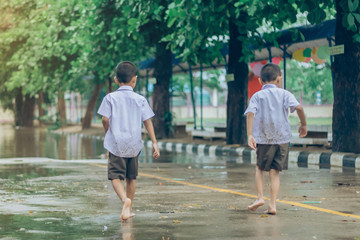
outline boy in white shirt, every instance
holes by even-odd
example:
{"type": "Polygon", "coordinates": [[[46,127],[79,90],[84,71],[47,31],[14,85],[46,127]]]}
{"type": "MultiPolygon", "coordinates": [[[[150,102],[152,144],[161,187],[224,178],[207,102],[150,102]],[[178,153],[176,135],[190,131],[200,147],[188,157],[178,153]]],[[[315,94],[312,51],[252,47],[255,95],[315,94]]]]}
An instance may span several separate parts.
{"type": "Polygon", "coordinates": [[[143,123],[153,144],[153,157],[158,158],[160,154],[151,120],[154,114],[146,99],[133,91],[135,87],[137,79],[137,71],[136,66],[131,62],[125,61],[119,63],[116,69],[116,75],[114,78],[115,82],[120,86],[117,91],[107,94],[99,107],[98,114],[102,115],[102,122],[105,132],[104,147],[109,151],[108,174],[108,178],[112,183],[114,189],[123,204],[121,216],[121,221],[125,221],[135,215],[132,211],[132,206],[136,185],[136,178],[138,174],[138,157],[142,148],[141,123],[143,123]],[[126,192],[123,184],[126,178],[126,192]]]}
{"type": "Polygon", "coordinates": [[[296,110],[300,121],[299,136],[304,138],[307,134],[306,121],[303,108],[296,99],[293,94],[288,91],[281,88],[281,82],[282,78],[280,68],[276,64],[270,63],[262,67],[260,79],[263,86],[261,90],[254,94],[251,98],[248,107],[245,112],[247,119],[247,126],[248,144],[257,154],[257,160],[255,178],[256,188],[258,197],[253,204],[249,205],[248,209],[254,211],[264,204],[263,192],[264,188],[264,182],[263,171],[269,172],[271,187],[271,197],[267,212],[269,214],[276,214],[276,201],[280,186],[280,182],[279,171],[288,170],[288,158],[290,141],[292,135],[288,118],[288,108],[292,113],[296,110]]]}

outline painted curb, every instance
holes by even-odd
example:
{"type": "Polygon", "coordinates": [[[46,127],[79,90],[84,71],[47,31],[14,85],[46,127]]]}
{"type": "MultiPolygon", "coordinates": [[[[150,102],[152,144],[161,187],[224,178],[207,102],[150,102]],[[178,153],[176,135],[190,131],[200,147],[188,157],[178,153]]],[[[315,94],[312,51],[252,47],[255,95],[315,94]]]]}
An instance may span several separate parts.
{"type": "MultiPolygon", "coordinates": [[[[292,150],[290,147],[289,158],[289,163],[295,163],[299,167],[310,168],[316,166],[321,169],[342,168],[347,169],[360,170],[360,154],[348,153],[342,153],[338,152],[334,153],[328,152],[312,152],[292,150]]],[[[242,161],[238,161],[242,163],[256,164],[256,152],[248,147],[233,147],[214,145],[209,144],[181,143],[158,141],[158,145],[161,150],[172,151],[181,153],[182,152],[204,156],[209,156],[214,157],[218,156],[241,157],[242,161]]],[[[85,138],[90,138],[98,140],[104,140],[104,136],[97,136],[74,133],[56,132],[51,133],[62,135],[78,135],[85,138]]],[[[150,140],[142,142],[145,147],[152,148],[152,142],[150,140]]]]}
{"type": "MultiPolygon", "coordinates": [[[[360,154],[348,153],[315,152],[299,151],[296,150],[292,151],[290,147],[289,162],[297,164],[300,167],[311,168],[311,166],[317,166],[321,169],[342,168],[360,170],[360,154]]],[[[191,143],[189,144],[158,141],[158,145],[161,150],[191,153],[203,156],[209,156],[214,157],[219,156],[238,157],[242,157],[242,163],[256,164],[256,152],[248,147],[232,147],[204,144],[195,144],[191,143]]],[[[144,147],[152,148],[152,141],[144,141],[144,147]]]]}

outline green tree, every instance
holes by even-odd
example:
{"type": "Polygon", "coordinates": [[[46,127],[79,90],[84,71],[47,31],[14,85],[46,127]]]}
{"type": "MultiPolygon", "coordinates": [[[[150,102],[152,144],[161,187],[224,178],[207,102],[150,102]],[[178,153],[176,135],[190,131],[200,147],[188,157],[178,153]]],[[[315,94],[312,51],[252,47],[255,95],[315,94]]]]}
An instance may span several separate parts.
{"type": "MultiPolygon", "coordinates": [[[[21,86],[16,89],[9,89],[5,86],[13,74],[18,68],[18,66],[10,65],[9,63],[14,55],[24,44],[28,40],[28,35],[21,33],[27,28],[27,24],[30,20],[30,13],[36,6],[35,1],[25,1],[21,4],[16,1],[10,1],[4,2],[3,0],[0,4],[0,14],[1,18],[0,25],[0,53],[1,51],[0,60],[0,99],[3,107],[11,109],[15,112],[15,123],[20,126],[30,124],[27,122],[25,123],[22,121],[25,109],[29,109],[29,104],[31,106],[33,102],[30,96],[27,94],[27,101],[25,101],[21,86]],[[12,103],[15,98],[15,107],[12,103]]],[[[29,118],[32,119],[32,114],[29,118]]],[[[32,125],[31,121],[30,127],[32,125]]]]}
{"type": "MultiPolygon", "coordinates": [[[[246,122],[243,113],[247,104],[247,82],[248,68],[247,64],[248,60],[252,59],[252,53],[249,47],[251,43],[257,47],[262,48],[266,42],[272,42],[277,45],[276,40],[280,33],[276,31],[283,29],[286,26],[292,25],[298,21],[297,17],[298,13],[308,11],[307,19],[312,23],[320,22],[327,17],[325,10],[332,6],[332,3],[324,0],[314,1],[285,1],[279,0],[257,1],[252,1],[236,0],[224,2],[218,1],[205,1],[177,0],[169,6],[168,14],[168,23],[170,27],[174,26],[175,28],[171,34],[165,38],[165,40],[174,39],[171,43],[172,50],[181,56],[196,62],[200,62],[199,57],[210,46],[218,46],[223,43],[224,36],[228,36],[229,53],[229,57],[227,73],[233,81],[228,83],[227,122],[227,143],[231,144],[235,143],[246,144],[246,122]],[[264,33],[264,29],[269,30],[264,33]]],[[[207,55],[205,59],[212,61],[214,58],[221,59],[218,54],[207,55]]],[[[300,34],[294,30],[294,38],[300,34]]]]}
{"type": "Polygon", "coordinates": [[[82,17],[76,25],[76,27],[79,31],[79,37],[82,43],[82,53],[77,62],[75,62],[73,70],[76,74],[78,79],[86,75],[94,87],[88,103],[87,110],[82,125],[83,129],[91,127],[91,121],[96,104],[97,99],[103,86],[107,84],[108,88],[108,92],[112,91],[112,86],[114,74],[114,70],[117,64],[121,61],[128,60],[136,62],[140,60],[146,50],[143,46],[141,37],[136,41],[129,38],[128,19],[128,15],[125,10],[130,6],[125,1],[107,0],[108,1],[97,0],[93,1],[86,1],[87,5],[83,13],[82,17]]]}
{"type": "Polygon", "coordinates": [[[249,6],[247,1],[238,6],[235,5],[236,1],[229,1],[225,2],[217,1],[182,1],[178,0],[171,4],[167,13],[168,25],[174,29],[164,40],[174,39],[170,44],[171,49],[180,57],[191,64],[210,64],[213,60],[222,61],[223,57],[220,51],[227,42],[229,46],[229,59],[227,73],[233,76],[234,81],[228,82],[227,123],[227,144],[240,143],[244,144],[246,141],[245,120],[243,116],[247,99],[247,81],[248,67],[242,51],[245,42],[239,38],[246,39],[248,31],[246,24],[249,21],[247,12],[243,10],[249,6]]]}
{"type": "Polygon", "coordinates": [[[344,45],[345,53],[334,57],[333,72],[334,70],[334,94],[333,117],[333,140],[332,147],[333,151],[360,153],[360,126],[359,122],[360,118],[360,63],[359,55],[360,51],[360,8],[358,0],[335,0],[336,14],[336,28],[335,37],[336,45],[344,45]]]}
{"type": "Polygon", "coordinates": [[[334,63],[332,67],[334,78],[334,82],[333,91],[334,95],[333,114],[333,145],[332,150],[338,152],[351,152],[360,153],[360,127],[359,123],[360,115],[360,101],[359,103],[360,89],[359,87],[360,83],[360,66],[358,57],[360,50],[360,8],[358,0],[336,0],[332,1],[320,0],[307,0],[305,1],[295,1],[300,12],[308,12],[307,18],[310,23],[314,24],[319,22],[326,18],[326,12],[332,12],[335,7],[336,14],[336,22],[335,41],[336,45],[344,45],[345,53],[334,56],[334,63]]]}
{"type": "Polygon", "coordinates": [[[156,0],[152,1],[136,0],[131,0],[129,1],[120,1],[123,5],[123,14],[129,17],[130,34],[135,41],[143,40],[143,45],[139,46],[155,56],[154,73],[153,75],[156,79],[153,92],[153,109],[156,115],[156,116],[153,120],[155,130],[158,138],[163,138],[171,136],[171,119],[172,119],[170,111],[170,81],[172,74],[172,52],[168,47],[167,49],[168,41],[161,41],[163,37],[167,35],[170,31],[165,20],[167,7],[173,1],[167,0],[156,0]]]}
{"type": "Polygon", "coordinates": [[[307,20],[312,24],[318,23],[326,19],[328,13],[332,13],[334,8],[336,12],[336,22],[335,41],[336,45],[344,45],[345,53],[334,56],[334,63],[332,67],[334,78],[333,132],[333,151],[350,152],[360,153],[360,127],[359,123],[360,115],[360,104],[359,100],[360,92],[360,74],[360,66],[358,57],[360,50],[360,7],[359,0],[336,0],[332,1],[322,0],[297,0],[295,1],[275,1],[274,4],[268,4],[255,11],[261,10],[263,17],[269,21],[269,25],[277,28],[281,26],[286,18],[292,22],[296,13],[307,13],[307,20]],[[281,15],[276,15],[274,10],[281,8],[281,15]]]}
{"type": "MultiPolygon", "coordinates": [[[[9,33],[10,37],[4,39],[10,44],[16,43],[16,39],[22,39],[22,42],[16,47],[7,60],[6,64],[10,69],[14,69],[6,80],[6,87],[9,92],[13,90],[17,92],[16,100],[17,110],[23,102],[23,113],[27,114],[17,118],[22,120],[24,125],[31,126],[33,121],[33,115],[35,95],[42,91],[46,92],[50,95],[55,93],[59,93],[58,99],[61,100],[61,95],[69,86],[65,84],[70,80],[69,70],[71,66],[71,62],[77,55],[77,48],[69,41],[74,33],[70,27],[71,21],[79,16],[79,10],[75,1],[33,1],[27,0],[23,6],[24,2],[20,3],[17,1],[10,2],[8,6],[11,9],[18,6],[20,13],[25,6],[31,6],[26,15],[21,14],[17,16],[18,22],[9,33]],[[21,96],[25,95],[25,99],[21,96]]],[[[65,122],[65,112],[63,107],[61,114],[65,122]]],[[[58,106],[64,106],[60,101],[58,106]]]]}

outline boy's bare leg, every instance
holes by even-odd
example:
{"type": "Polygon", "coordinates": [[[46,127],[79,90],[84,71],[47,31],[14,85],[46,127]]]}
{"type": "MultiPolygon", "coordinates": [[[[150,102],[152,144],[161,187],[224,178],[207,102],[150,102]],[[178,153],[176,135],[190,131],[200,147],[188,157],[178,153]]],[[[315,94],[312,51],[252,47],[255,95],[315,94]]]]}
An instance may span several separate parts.
{"type": "Polygon", "coordinates": [[[280,178],[279,171],[275,170],[276,169],[271,169],[269,174],[270,178],[271,188],[271,197],[270,202],[268,208],[268,213],[271,214],[276,214],[276,200],[279,192],[280,184],[280,178]]]}
{"type": "Polygon", "coordinates": [[[121,215],[121,220],[124,221],[131,217],[130,208],[131,210],[131,199],[127,197],[123,184],[120,179],[115,179],[111,181],[114,189],[118,196],[121,200],[123,204],[123,207],[121,215]]]}
{"type": "Polygon", "coordinates": [[[130,217],[136,216],[135,215],[132,210],[132,205],[134,198],[136,186],[136,181],[135,179],[131,179],[127,178],[126,181],[126,193],[127,197],[131,200],[130,215],[130,217]]]}
{"type": "Polygon", "coordinates": [[[264,189],[264,180],[263,171],[257,166],[256,165],[255,180],[258,198],[252,204],[248,206],[248,210],[254,211],[259,207],[263,205],[264,205],[263,193],[264,189]]]}

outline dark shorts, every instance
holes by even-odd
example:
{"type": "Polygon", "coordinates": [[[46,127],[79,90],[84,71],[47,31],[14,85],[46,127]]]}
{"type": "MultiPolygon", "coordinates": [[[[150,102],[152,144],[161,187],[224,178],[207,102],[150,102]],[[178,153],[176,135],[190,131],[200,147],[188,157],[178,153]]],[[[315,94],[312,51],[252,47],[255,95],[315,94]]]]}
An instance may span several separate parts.
{"type": "Polygon", "coordinates": [[[125,180],[125,178],[130,179],[136,179],[136,178],[138,174],[138,156],[130,158],[125,158],[116,156],[111,153],[109,153],[108,166],[108,180],[112,180],[116,179],[125,180]]]}
{"type": "Polygon", "coordinates": [[[265,171],[269,171],[273,169],[280,171],[289,169],[288,168],[288,163],[289,147],[290,143],[287,143],[283,144],[257,144],[257,151],[256,149],[257,157],[257,165],[259,169],[265,171]]]}

